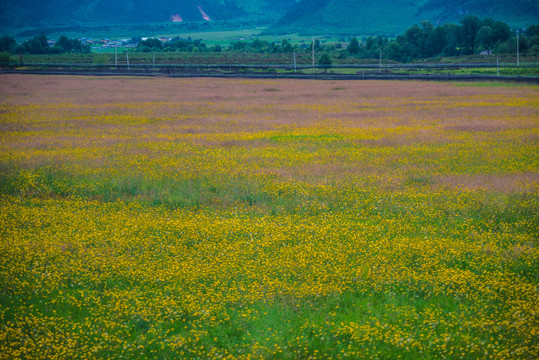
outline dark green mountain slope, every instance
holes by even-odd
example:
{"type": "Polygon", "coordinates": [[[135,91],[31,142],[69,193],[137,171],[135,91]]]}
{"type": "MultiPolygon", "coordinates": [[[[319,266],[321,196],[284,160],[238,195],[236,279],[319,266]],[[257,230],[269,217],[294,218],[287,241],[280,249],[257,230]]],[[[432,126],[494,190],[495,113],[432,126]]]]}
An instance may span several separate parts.
{"type": "Polygon", "coordinates": [[[254,19],[274,20],[277,24],[269,29],[267,33],[340,34],[382,34],[389,35],[402,33],[412,25],[426,19],[435,24],[451,22],[455,23],[467,15],[476,15],[482,18],[488,17],[503,21],[514,27],[522,27],[539,22],[539,1],[535,0],[372,0],[113,0],[0,0],[0,28],[40,28],[64,26],[78,26],[161,23],[176,21],[190,22],[207,20],[254,19]]]}
{"type": "Polygon", "coordinates": [[[272,28],[268,32],[288,33],[299,32],[305,34],[338,33],[347,34],[353,33],[366,34],[373,34],[382,33],[387,35],[401,33],[415,23],[427,20],[435,24],[450,22],[457,22],[467,15],[475,15],[483,18],[488,17],[506,22],[515,27],[522,27],[539,22],[539,2],[535,0],[515,0],[511,1],[501,0],[393,0],[389,1],[371,0],[302,0],[272,28]]]}
{"type": "Polygon", "coordinates": [[[383,32],[400,33],[419,19],[416,15],[420,6],[424,5],[424,1],[402,0],[383,1],[377,0],[302,0],[282,19],[278,23],[271,31],[284,32],[297,32],[318,34],[322,32],[329,33],[347,33],[359,31],[364,34],[383,32]]]}
{"type": "Polygon", "coordinates": [[[539,2],[535,0],[514,0],[510,1],[504,0],[455,0],[451,1],[443,0],[428,0],[425,5],[420,8],[419,14],[433,12],[437,15],[437,21],[452,21],[460,19],[464,16],[469,15],[475,15],[481,17],[487,17],[505,20],[516,25],[521,24],[525,26],[526,22],[536,23],[539,18],[539,2]]]}
{"type": "Polygon", "coordinates": [[[3,27],[35,27],[81,25],[110,24],[129,24],[177,21],[195,21],[261,17],[277,19],[284,15],[297,1],[293,0],[142,0],[54,0],[47,1],[29,0],[0,0],[0,21],[3,27]]]}

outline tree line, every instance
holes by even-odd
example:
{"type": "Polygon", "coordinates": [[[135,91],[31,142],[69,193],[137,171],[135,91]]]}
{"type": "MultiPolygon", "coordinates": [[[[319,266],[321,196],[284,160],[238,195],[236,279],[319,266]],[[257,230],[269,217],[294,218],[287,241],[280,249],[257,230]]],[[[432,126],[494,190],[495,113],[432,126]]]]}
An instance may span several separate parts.
{"type": "Polygon", "coordinates": [[[88,44],[84,44],[78,39],[71,39],[66,36],[60,36],[58,40],[51,46],[48,39],[45,35],[41,34],[20,44],[16,43],[14,38],[9,36],[4,36],[0,38],[0,52],[5,52],[15,54],[50,54],[73,53],[90,53],[90,47],[88,44]]]}
{"type": "Polygon", "coordinates": [[[143,52],[159,51],[168,52],[206,52],[210,51],[215,52],[223,51],[220,45],[209,47],[200,39],[194,40],[190,37],[185,39],[180,37],[173,37],[170,41],[164,42],[156,38],[149,38],[145,40],[141,40],[140,38],[133,38],[131,42],[138,44],[136,50],[143,52]]]}
{"type": "MultiPolygon", "coordinates": [[[[360,39],[356,37],[342,38],[336,43],[325,43],[315,39],[313,43],[292,44],[288,39],[277,42],[260,39],[237,41],[233,42],[225,49],[218,45],[208,46],[199,40],[175,38],[167,43],[163,43],[158,39],[148,39],[139,43],[138,47],[139,51],[171,51],[194,52],[222,51],[260,53],[290,53],[294,51],[307,53],[312,51],[312,46],[318,55],[325,58],[320,63],[327,64],[331,63],[326,54],[331,58],[345,58],[375,59],[381,55],[385,59],[389,59],[400,62],[408,62],[420,59],[448,56],[474,55],[485,51],[489,54],[496,54],[500,55],[517,53],[517,33],[510,28],[506,23],[489,19],[481,19],[475,16],[467,16],[461,20],[459,24],[446,24],[435,26],[427,21],[414,25],[402,34],[394,38],[378,36],[364,37],[360,39]]],[[[519,51],[523,54],[539,54],[539,25],[533,25],[518,33],[519,51]]]]}
{"type": "MultiPolygon", "coordinates": [[[[461,20],[460,24],[446,24],[434,27],[430,22],[426,21],[411,27],[403,34],[392,40],[385,38],[368,38],[361,48],[353,50],[365,57],[372,57],[378,51],[382,50],[384,57],[396,61],[407,62],[412,60],[444,56],[454,56],[479,54],[485,51],[489,54],[495,54],[499,55],[516,53],[517,49],[516,40],[517,34],[511,30],[506,23],[489,19],[482,20],[475,16],[467,16],[461,20]]],[[[519,52],[524,53],[539,53],[539,24],[528,27],[525,31],[519,31],[519,52]]]]}
{"type": "MultiPolygon", "coordinates": [[[[312,52],[312,46],[318,55],[320,64],[329,65],[333,58],[376,59],[380,56],[399,62],[408,62],[420,59],[447,56],[474,55],[486,51],[491,54],[515,54],[517,47],[517,34],[506,23],[489,19],[481,19],[475,16],[467,16],[461,20],[459,24],[446,24],[435,26],[427,21],[414,25],[402,34],[394,38],[378,36],[365,37],[360,39],[356,37],[342,38],[337,42],[324,43],[316,39],[312,44],[308,42],[293,44],[287,39],[277,42],[260,39],[235,41],[225,48],[218,44],[209,46],[201,40],[177,37],[165,42],[157,38],[142,39],[132,38],[131,43],[138,44],[135,51],[146,52],[156,51],[163,52],[213,52],[290,53],[294,51],[301,53],[312,52]]],[[[90,53],[90,46],[82,43],[77,39],[70,39],[63,35],[50,47],[46,35],[40,35],[17,45],[13,37],[5,36],[0,39],[0,52],[8,52],[13,54],[76,53],[90,53]]],[[[533,25],[518,33],[519,49],[522,54],[539,54],[539,25],[533,25]]]]}

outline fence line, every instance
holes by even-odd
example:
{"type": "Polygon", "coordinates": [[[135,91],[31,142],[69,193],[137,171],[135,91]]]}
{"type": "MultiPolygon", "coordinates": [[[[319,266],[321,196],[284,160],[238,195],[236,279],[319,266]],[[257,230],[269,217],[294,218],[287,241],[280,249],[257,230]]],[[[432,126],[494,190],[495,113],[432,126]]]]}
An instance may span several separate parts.
{"type": "Polygon", "coordinates": [[[539,63],[523,65],[486,63],[462,64],[362,64],[337,65],[299,66],[276,64],[272,65],[246,65],[224,64],[207,65],[185,64],[120,64],[116,65],[106,64],[67,64],[33,63],[20,65],[15,63],[0,63],[0,68],[3,73],[25,73],[110,76],[117,75],[158,76],[183,77],[255,77],[278,78],[331,79],[399,79],[440,80],[504,80],[534,82],[539,82],[539,63]],[[530,70],[537,69],[532,76],[519,76],[508,74],[503,74],[504,70],[516,68],[530,70]],[[503,75],[497,75],[473,73],[474,69],[482,70],[487,68],[499,70],[503,75]],[[450,71],[469,70],[469,74],[455,73],[450,71]]]}

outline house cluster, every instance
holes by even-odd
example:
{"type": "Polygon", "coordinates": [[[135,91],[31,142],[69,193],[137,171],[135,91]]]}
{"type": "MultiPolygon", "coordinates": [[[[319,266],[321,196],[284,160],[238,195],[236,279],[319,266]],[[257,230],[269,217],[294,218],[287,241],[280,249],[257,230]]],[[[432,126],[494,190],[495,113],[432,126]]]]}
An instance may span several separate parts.
{"type": "MultiPolygon", "coordinates": [[[[159,39],[162,43],[166,43],[172,40],[172,38],[168,37],[157,37],[157,39],[159,39]]],[[[150,38],[146,37],[144,37],[140,39],[143,41],[144,41],[150,38]]]]}
{"type": "MultiPolygon", "coordinates": [[[[133,48],[137,47],[138,43],[148,39],[146,36],[142,38],[120,39],[113,39],[113,40],[106,38],[101,39],[81,38],[80,40],[83,44],[87,44],[91,46],[97,46],[105,48],[133,48]]],[[[159,40],[164,43],[168,42],[173,39],[169,37],[158,37],[159,40]]]]}
{"type": "Polygon", "coordinates": [[[104,38],[105,39],[97,39],[81,38],[80,40],[83,44],[87,44],[91,46],[99,46],[105,48],[113,48],[117,47],[128,48],[132,48],[136,47],[138,43],[132,39],[117,39],[113,40],[104,38]]]}

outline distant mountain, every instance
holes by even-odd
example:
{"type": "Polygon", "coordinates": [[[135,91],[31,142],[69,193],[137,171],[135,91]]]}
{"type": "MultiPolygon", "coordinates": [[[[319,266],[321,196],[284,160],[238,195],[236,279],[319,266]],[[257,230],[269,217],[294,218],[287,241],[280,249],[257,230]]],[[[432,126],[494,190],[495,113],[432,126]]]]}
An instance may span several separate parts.
{"type": "Polygon", "coordinates": [[[527,23],[537,23],[539,19],[539,2],[536,0],[514,0],[510,1],[504,0],[455,0],[451,1],[443,0],[428,0],[419,10],[419,14],[427,13],[432,13],[436,15],[437,21],[454,21],[468,15],[474,15],[485,18],[494,18],[498,20],[505,20],[505,22],[524,25],[527,23]]]}
{"type": "Polygon", "coordinates": [[[420,6],[424,4],[420,1],[404,0],[383,1],[379,0],[303,0],[295,6],[269,31],[284,32],[300,32],[305,34],[334,33],[353,33],[360,30],[362,34],[367,34],[383,32],[398,33],[412,25],[417,19],[416,15],[420,6]]]}
{"type": "Polygon", "coordinates": [[[363,35],[380,34],[389,35],[402,33],[411,26],[424,20],[428,20],[434,24],[451,22],[456,23],[467,15],[476,15],[482,18],[488,17],[503,21],[516,28],[539,23],[539,1],[535,0],[334,0],[45,0],[0,0],[0,28],[41,28],[65,26],[124,25],[175,22],[193,22],[217,20],[272,20],[276,24],[265,32],[270,33],[299,33],[307,35],[324,34],[354,34],[363,35]]]}
{"type": "Polygon", "coordinates": [[[59,26],[111,24],[128,24],[162,22],[180,22],[220,20],[243,18],[267,18],[276,20],[284,15],[298,1],[294,0],[132,0],[51,0],[47,1],[29,0],[0,0],[0,23],[5,27],[36,27],[59,26]]]}
{"type": "Polygon", "coordinates": [[[456,22],[468,15],[475,15],[482,18],[488,17],[506,22],[514,27],[522,27],[539,22],[539,1],[533,0],[412,0],[302,0],[296,5],[274,26],[266,32],[286,33],[321,34],[325,33],[340,34],[376,34],[381,33],[387,35],[401,33],[415,23],[427,20],[435,24],[450,22],[456,22]]]}

